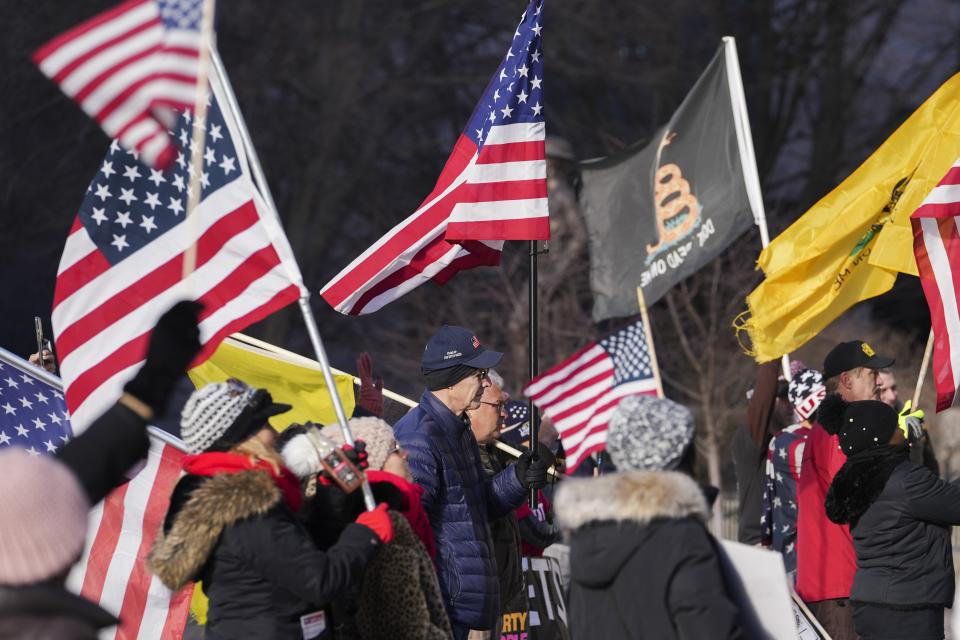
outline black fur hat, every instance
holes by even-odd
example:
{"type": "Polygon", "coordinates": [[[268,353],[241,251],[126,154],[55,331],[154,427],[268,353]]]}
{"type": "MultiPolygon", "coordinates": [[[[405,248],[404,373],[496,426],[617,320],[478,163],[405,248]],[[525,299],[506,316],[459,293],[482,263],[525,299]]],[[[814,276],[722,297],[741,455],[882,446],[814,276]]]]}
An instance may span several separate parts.
{"type": "Polygon", "coordinates": [[[863,451],[887,445],[898,426],[898,414],[893,408],[886,404],[877,400],[868,400],[849,403],[843,415],[842,425],[838,434],[840,447],[845,455],[850,456],[863,451]]]}
{"type": "Polygon", "coordinates": [[[843,423],[844,414],[850,403],[844,401],[840,395],[836,393],[826,394],[819,407],[817,414],[817,421],[830,435],[836,435],[840,430],[843,423]]]}

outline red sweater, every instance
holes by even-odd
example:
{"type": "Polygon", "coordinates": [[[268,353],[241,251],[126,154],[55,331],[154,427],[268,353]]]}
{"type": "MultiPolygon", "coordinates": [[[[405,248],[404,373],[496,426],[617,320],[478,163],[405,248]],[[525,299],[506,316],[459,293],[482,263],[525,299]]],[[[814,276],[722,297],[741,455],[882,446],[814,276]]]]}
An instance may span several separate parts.
{"type": "Polygon", "coordinates": [[[813,424],[804,451],[798,487],[797,594],[805,601],[810,602],[849,597],[856,569],[856,557],[849,526],[833,524],[824,513],[826,495],[834,476],[846,460],[846,456],[840,451],[837,436],[831,436],[818,424],[813,424]]]}

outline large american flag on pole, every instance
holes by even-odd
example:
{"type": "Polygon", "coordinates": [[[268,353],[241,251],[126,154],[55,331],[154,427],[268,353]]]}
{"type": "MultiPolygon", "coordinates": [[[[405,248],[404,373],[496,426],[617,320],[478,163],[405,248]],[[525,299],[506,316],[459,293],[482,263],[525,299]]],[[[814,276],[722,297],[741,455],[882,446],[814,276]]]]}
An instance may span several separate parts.
{"type": "Polygon", "coordinates": [[[197,122],[187,110],[174,132],[186,149],[194,127],[207,127],[203,162],[195,168],[182,151],[167,174],[139,163],[137,156],[114,143],[89,187],[64,249],[57,278],[52,318],[61,370],[74,428],[80,431],[112,404],[142,362],[153,325],[162,313],[180,299],[195,299],[204,304],[200,327],[203,348],[195,363],[203,362],[224,338],[305,295],[298,268],[280,224],[253,183],[237,123],[225,107],[217,77],[210,78],[214,91],[206,122],[197,122]],[[198,175],[202,198],[187,221],[185,211],[192,175],[198,175]],[[196,270],[181,280],[184,253],[196,242],[196,270]]]}
{"type": "Polygon", "coordinates": [[[528,383],[523,392],[552,420],[560,436],[567,458],[567,473],[573,472],[585,458],[597,451],[605,449],[609,420],[618,403],[625,397],[638,394],[657,395],[658,385],[642,320],[638,321],[600,341],[590,344],[528,383]]]}
{"type": "Polygon", "coordinates": [[[173,160],[176,150],[167,132],[178,121],[175,109],[184,110],[191,107],[195,102],[200,44],[200,28],[203,0],[129,0],[77,26],[55,38],[34,53],[33,58],[43,73],[50,78],[113,138],[117,139],[125,148],[136,151],[148,166],[166,168],[173,160]]]}
{"type": "MultiPolygon", "coordinates": [[[[151,450],[147,459],[131,481],[113,491],[104,501],[91,510],[85,552],[68,577],[67,587],[121,618],[121,625],[100,637],[158,639],[181,638],[189,610],[192,586],[173,594],[145,568],[145,559],[165,515],[173,485],[179,476],[183,444],[168,434],[150,427],[151,450]]],[[[54,455],[73,435],[60,380],[0,347],[0,448],[21,447],[33,455],[54,455]]]]}
{"type": "Polygon", "coordinates": [[[456,144],[432,192],[412,215],[396,226],[323,287],[320,294],[339,312],[352,315],[371,313],[429,280],[442,285],[459,271],[475,267],[498,265],[504,240],[541,240],[549,238],[546,177],[542,36],[543,0],[532,0],[525,11],[508,50],[456,144]]]}
{"type": "Polygon", "coordinates": [[[927,196],[911,217],[914,234],[914,249],[921,283],[930,311],[934,339],[933,360],[934,376],[937,395],[937,412],[957,405],[960,386],[960,227],[960,158],[938,184],[927,196]]]}

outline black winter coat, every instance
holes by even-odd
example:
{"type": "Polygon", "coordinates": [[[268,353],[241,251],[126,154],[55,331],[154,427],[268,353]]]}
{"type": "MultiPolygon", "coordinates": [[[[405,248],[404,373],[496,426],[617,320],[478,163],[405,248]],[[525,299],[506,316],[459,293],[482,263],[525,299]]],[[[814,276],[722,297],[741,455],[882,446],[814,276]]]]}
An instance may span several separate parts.
{"type": "Polygon", "coordinates": [[[742,639],[738,609],[727,593],[714,543],[705,527],[706,506],[701,490],[690,477],[676,472],[641,472],[633,471],[580,480],[568,480],[559,487],[554,511],[562,527],[572,530],[570,558],[570,585],[568,617],[572,639],[603,638],[658,640],[742,639]]]}
{"type": "Polygon", "coordinates": [[[352,523],[343,532],[338,543],[325,552],[317,548],[291,510],[283,503],[280,492],[266,471],[252,471],[208,477],[184,476],[175,488],[163,530],[154,545],[149,558],[150,569],[173,591],[200,579],[209,601],[206,639],[249,638],[302,638],[300,616],[324,609],[337,594],[359,582],[366,564],[382,544],[370,528],[352,523]]]}
{"type": "MultiPolygon", "coordinates": [[[[905,459],[894,468],[879,495],[851,529],[857,557],[857,568],[850,598],[857,601],[886,605],[896,608],[911,608],[919,606],[951,606],[954,599],[954,570],[950,532],[950,526],[960,525],[960,486],[942,480],[925,468],[905,459]]],[[[868,476],[875,475],[865,468],[862,472],[868,476]]]]}

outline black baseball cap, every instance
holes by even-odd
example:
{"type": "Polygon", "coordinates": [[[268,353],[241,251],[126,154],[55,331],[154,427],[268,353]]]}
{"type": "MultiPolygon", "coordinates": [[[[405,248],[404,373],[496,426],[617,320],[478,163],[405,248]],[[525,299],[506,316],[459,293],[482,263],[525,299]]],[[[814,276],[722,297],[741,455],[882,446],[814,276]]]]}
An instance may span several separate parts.
{"type": "Polygon", "coordinates": [[[824,361],[824,379],[832,378],[845,371],[849,371],[859,367],[864,367],[872,369],[880,369],[892,366],[895,362],[893,358],[877,355],[871,346],[865,342],[857,340],[843,342],[834,347],[827,355],[824,361]]]}
{"type": "Polygon", "coordinates": [[[451,368],[459,365],[463,365],[478,369],[487,369],[496,366],[504,354],[483,347],[474,333],[460,326],[443,325],[427,344],[424,350],[421,361],[421,370],[425,372],[451,368]]]}

